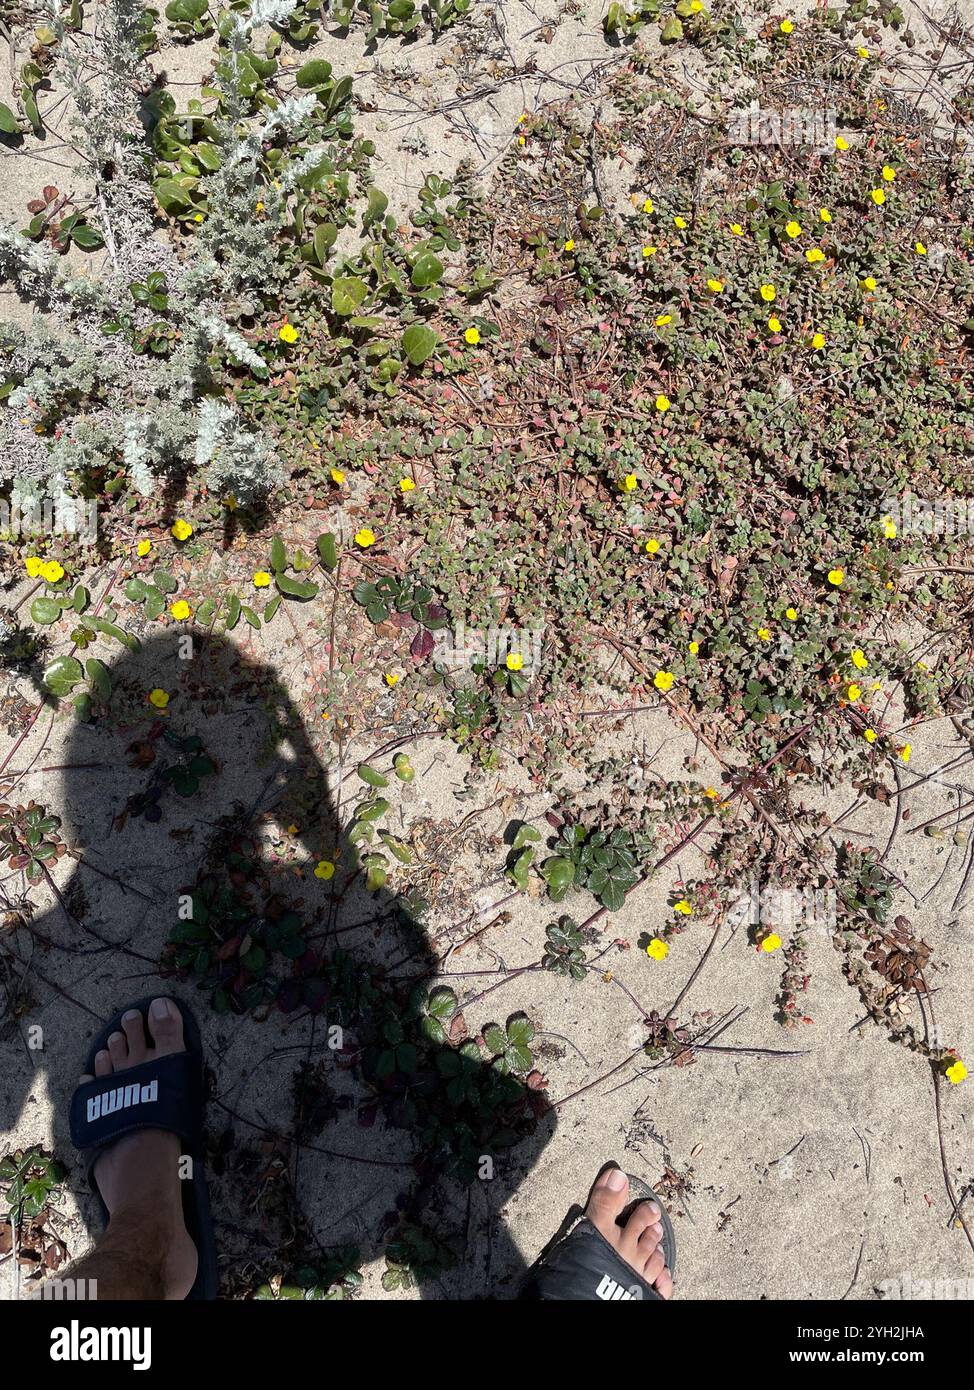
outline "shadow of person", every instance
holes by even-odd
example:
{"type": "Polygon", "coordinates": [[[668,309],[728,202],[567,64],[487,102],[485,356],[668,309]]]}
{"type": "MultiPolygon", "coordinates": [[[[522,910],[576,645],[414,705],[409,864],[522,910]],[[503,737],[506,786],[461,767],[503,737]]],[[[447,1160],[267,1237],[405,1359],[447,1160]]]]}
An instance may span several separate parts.
{"type": "MultiPolygon", "coordinates": [[[[62,817],[61,835],[76,863],[50,909],[17,933],[21,960],[42,956],[25,970],[38,1006],[2,1030],[4,1110],[21,1133],[48,1142],[53,1125],[55,1155],[71,1163],[67,1108],[89,1037],[115,1010],[141,995],[172,992],[189,1002],[200,1023],[210,1075],[209,1148],[223,1296],[244,1298],[259,1284],[294,1286],[292,1296],[320,1297],[329,1284],[384,1253],[386,1289],[418,1285],[424,1297],[513,1296],[525,1265],[499,1214],[555,1129],[545,1097],[468,1035],[453,993],[436,981],[437,959],[422,925],[421,903],[409,886],[408,846],[388,829],[395,792],[365,784],[352,766],[326,774],[308,731],[275,672],[221,637],[194,635],[189,657],[173,632],[124,655],[111,667],[112,697],[73,727],[64,758],[62,796],[46,810],[62,817]],[[379,852],[395,870],[399,893],[379,885],[379,852]],[[53,1113],[45,1120],[43,1074],[53,1113]]],[[[395,781],[390,753],[375,759],[381,777],[407,797],[417,793],[395,781]]]]}

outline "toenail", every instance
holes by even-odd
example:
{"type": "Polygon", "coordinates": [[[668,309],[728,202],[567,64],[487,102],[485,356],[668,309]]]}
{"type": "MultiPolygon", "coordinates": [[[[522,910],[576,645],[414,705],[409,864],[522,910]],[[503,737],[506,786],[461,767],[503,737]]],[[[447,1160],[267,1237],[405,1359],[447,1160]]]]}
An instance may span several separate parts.
{"type": "Polygon", "coordinates": [[[649,1202],[649,1211],[654,1220],[658,1220],[661,1214],[659,1206],[653,1202],[649,1202]]]}
{"type": "Polygon", "coordinates": [[[140,1013],[136,1010],[131,1010],[122,1015],[123,1022],[128,1022],[136,1020],[141,1017],[140,1013]]]}
{"type": "Polygon", "coordinates": [[[164,998],[158,998],[153,1000],[150,1006],[150,1016],[156,1019],[161,1020],[168,1018],[170,1011],[169,1001],[164,998]]]}
{"type": "Polygon", "coordinates": [[[109,1045],[113,1044],[124,1043],[126,1040],[123,1033],[118,1032],[114,1032],[109,1036],[108,1041],[109,1045]]]}
{"type": "Polygon", "coordinates": [[[608,1171],[606,1182],[606,1187],[611,1190],[616,1191],[620,1191],[626,1186],[627,1182],[626,1176],[621,1169],[613,1168],[608,1171]]]}

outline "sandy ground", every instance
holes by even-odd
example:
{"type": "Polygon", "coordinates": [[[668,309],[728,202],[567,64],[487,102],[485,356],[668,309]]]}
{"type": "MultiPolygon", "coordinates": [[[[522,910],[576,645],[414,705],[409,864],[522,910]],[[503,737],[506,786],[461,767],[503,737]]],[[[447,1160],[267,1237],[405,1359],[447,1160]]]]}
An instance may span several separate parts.
{"type": "MultiPolygon", "coordinates": [[[[542,971],[518,975],[491,996],[478,997],[497,978],[475,974],[537,961],[552,905],[520,898],[503,921],[442,966],[473,1030],[522,1009],[534,1020],[556,1110],[533,1154],[519,1154],[501,1179],[449,1197],[469,1242],[461,1264],[422,1292],[429,1297],[509,1296],[518,1262],[531,1259],[607,1157],[656,1186],[668,1170],[681,1180],[671,1203],[679,1245],[677,1295],[683,1298],[874,1298],[890,1294],[891,1281],[969,1278],[972,1254],[945,1195],[930,1068],[869,1023],[826,932],[812,933],[807,1011],[815,1022],[787,1033],[772,1020],[782,967],[727,927],[680,1007],[681,1022],[740,1013],[716,1051],[701,1052],[692,1067],[655,1069],[627,1061],[642,1041],[644,1014],[671,1008],[706,950],[711,931],[701,926],[681,934],[665,962],[651,962],[635,943],[665,919],[672,890],[701,870],[705,835],[605,923],[603,974],[576,984],[542,971]]],[[[69,1160],[64,1113],[89,1035],[116,1006],[160,987],[151,965],[171,924],[173,877],[190,877],[206,833],[206,803],[187,813],[188,841],[141,825],[122,856],[112,842],[111,819],[138,782],[119,761],[121,735],[105,736],[101,756],[116,763],[91,775],[41,771],[78,758],[70,717],[44,714],[13,757],[15,799],[38,798],[65,819],[65,838],[87,864],[110,874],[124,865],[125,888],[70,859],[58,870],[61,891],[104,936],[137,954],[125,957],[84,940],[51,893],[35,890],[37,943],[24,973],[36,1007],[0,1030],[0,1102],[12,1125],[3,1148],[40,1143],[69,1160]],[[28,1026],[43,1028],[43,1048],[29,1047],[28,1026]]],[[[599,6],[554,5],[481,6],[475,27],[459,26],[435,45],[386,42],[355,65],[365,100],[358,126],[377,140],[396,208],[407,208],[427,169],[449,174],[463,154],[480,153],[485,179],[522,113],[579,87],[579,101],[597,99],[599,77],[621,57],[601,39],[599,6]],[[496,82],[496,91],[446,114],[430,115],[431,105],[496,82]],[[539,70],[507,80],[531,56],[539,70]]],[[[972,763],[938,771],[971,749],[946,719],[915,730],[910,768],[902,774],[901,822],[887,862],[902,882],[895,905],[933,947],[936,1015],[944,1041],[969,1056],[972,972],[971,841],[907,834],[907,829],[974,797],[972,763]]],[[[548,804],[514,771],[493,776],[460,802],[466,761],[447,740],[426,739],[415,756],[417,778],[403,812],[453,824],[479,807],[478,831],[495,838],[492,856],[479,844],[458,850],[460,894],[434,906],[433,929],[441,932],[507,897],[501,836],[512,818],[539,816],[548,804]]],[[[304,1151],[299,1176],[305,1214],[323,1244],[358,1238],[366,1247],[366,1294],[386,1298],[378,1282],[383,1267],[367,1240],[395,1195],[396,1179],[360,1160],[397,1154],[397,1135],[357,1129],[353,1118],[341,1118],[320,1144],[352,1159],[304,1151]]],[[[308,1022],[225,1020],[202,1015],[207,1054],[217,1061],[219,1100],[251,1125],[285,1125],[293,1056],[278,1051],[308,1044],[308,1022]]],[[[15,222],[43,180],[80,192],[56,86],[42,103],[65,128],[43,147],[3,153],[4,203],[15,222]]],[[[650,748],[653,773],[685,779],[693,756],[707,769],[707,752],[659,711],[603,722],[606,753],[650,748]]],[[[869,800],[843,820],[857,793],[841,787],[820,802],[840,824],[830,835],[885,849],[893,827],[894,807],[869,800]]],[[[943,1133],[949,1173],[960,1192],[972,1178],[971,1090],[965,1085],[944,1096],[943,1133]]],[[[230,710],[219,736],[220,761],[245,802],[264,789],[241,730],[247,718],[230,710]]],[[[303,695],[301,659],[279,625],[251,642],[298,702],[303,695]]],[[[195,83],[208,66],[208,44],[166,48],[151,61],[174,81],[195,83]]],[[[87,1248],[87,1204],[75,1169],[59,1224],[72,1256],[87,1248]]],[[[314,49],[346,71],[350,46],[327,38],[314,49]]],[[[382,743],[382,730],[346,749],[346,768],[382,743]]],[[[0,1288],[8,1298],[15,1290],[12,1261],[0,1261],[0,1288]]],[[[0,316],[21,313],[13,296],[0,290],[0,316]]],[[[34,704],[37,693],[21,678],[8,690],[34,704]]],[[[595,905],[583,896],[565,905],[582,919],[595,905]]],[[[6,65],[0,65],[0,101],[8,100],[6,65]]],[[[24,590],[8,586],[6,602],[15,603],[24,590]]]]}

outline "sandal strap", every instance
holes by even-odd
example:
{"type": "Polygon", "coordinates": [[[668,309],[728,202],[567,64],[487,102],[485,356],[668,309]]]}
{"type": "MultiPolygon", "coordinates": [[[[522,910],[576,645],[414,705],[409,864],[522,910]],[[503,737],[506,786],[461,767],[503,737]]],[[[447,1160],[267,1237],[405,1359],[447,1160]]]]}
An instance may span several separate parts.
{"type": "Polygon", "coordinates": [[[84,1083],[73,1094],[70,1110],[71,1139],[79,1150],[99,1151],[125,1134],[150,1128],[171,1131],[192,1145],[201,1139],[202,1081],[200,1057],[190,1052],[178,1052],[84,1083]]]}
{"type": "Polygon", "coordinates": [[[531,1271],[522,1297],[545,1301],[621,1301],[642,1300],[663,1301],[661,1295],[628,1265],[578,1207],[573,1207],[556,1235],[548,1244],[531,1271]]]}

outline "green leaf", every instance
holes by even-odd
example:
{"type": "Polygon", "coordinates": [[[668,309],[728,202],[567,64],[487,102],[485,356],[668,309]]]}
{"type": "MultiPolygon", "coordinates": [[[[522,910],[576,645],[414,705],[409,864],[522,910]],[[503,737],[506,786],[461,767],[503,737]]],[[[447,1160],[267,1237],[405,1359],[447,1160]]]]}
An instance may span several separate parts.
{"type": "Polygon", "coordinates": [[[369,785],[378,788],[384,788],[389,785],[388,779],[368,764],[363,762],[359,764],[356,770],[359,777],[369,785]]]}
{"type": "Polygon", "coordinates": [[[324,567],[330,572],[336,569],[338,562],[337,543],[333,533],[324,533],[317,538],[317,550],[324,567]]]}
{"type": "Polygon", "coordinates": [[[143,580],[137,577],[131,577],[124,586],[123,592],[127,598],[133,601],[141,601],[146,597],[147,591],[147,587],[143,580]]]}
{"type": "Polygon", "coordinates": [[[541,838],[540,830],[526,822],[521,824],[516,834],[511,848],[516,851],[527,845],[538,842],[541,838]]]}
{"type": "Polygon", "coordinates": [[[13,112],[5,105],[0,102],[0,132],[7,134],[18,134],[20,130],[19,124],[17,119],[13,112]]]}
{"type": "Polygon", "coordinates": [[[420,366],[429,358],[436,348],[438,341],[438,335],[425,324],[413,324],[403,332],[401,343],[402,349],[411,365],[420,366]]]}
{"type": "Polygon", "coordinates": [[[55,623],[61,617],[61,605],[59,601],[43,596],[39,596],[33,600],[31,607],[31,617],[37,623],[45,625],[55,623]]]}
{"type": "Polygon", "coordinates": [[[227,608],[226,627],[228,631],[234,629],[241,615],[241,604],[237,595],[232,593],[228,596],[227,603],[227,608]]]}
{"type": "Polygon", "coordinates": [[[332,65],[324,59],[314,59],[303,65],[296,74],[296,82],[299,87],[306,90],[322,87],[329,82],[332,72],[332,65]]]}
{"type": "Polygon", "coordinates": [[[58,697],[66,695],[85,677],[80,662],[72,656],[63,655],[56,658],[45,667],[43,675],[43,682],[48,691],[58,697]]]}
{"type": "Polygon", "coordinates": [[[665,43],[674,42],[682,38],[684,34],[683,26],[681,21],[676,15],[672,15],[662,24],[661,31],[661,41],[665,43]]]}
{"type": "Polygon", "coordinates": [[[314,598],[319,593],[319,586],[311,581],[299,581],[280,573],[275,576],[275,583],[280,592],[289,597],[305,600],[314,598]]]}
{"type": "Polygon", "coordinates": [[[569,860],[559,857],[548,858],[541,867],[540,871],[546,882],[551,896],[557,900],[564,896],[574,882],[575,872],[574,864],[569,860]]]}
{"type": "Polygon", "coordinates": [[[276,614],[281,604],[282,600],[280,594],[273,597],[266,605],[263,614],[263,620],[265,624],[271,621],[276,614]]]}
{"type": "Polygon", "coordinates": [[[272,540],[270,555],[270,559],[271,567],[276,574],[287,568],[287,553],[282,539],[279,535],[275,535],[272,540]]]}
{"type": "Polygon", "coordinates": [[[334,223],[323,223],[315,229],[313,240],[314,253],[321,265],[325,264],[329,251],[337,239],[338,229],[334,223]]]}
{"type": "Polygon", "coordinates": [[[333,279],[331,298],[333,311],[345,318],[357,312],[368,295],[368,286],[365,281],[356,277],[344,276],[333,279]]]}
{"type": "Polygon", "coordinates": [[[107,703],[111,697],[112,685],[109,670],[103,662],[95,658],[86,660],[85,670],[95,692],[103,702],[107,703]]]}
{"type": "Polygon", "coordinates": [[[170,574],[161,568],[157,568],[152,576],[155,584],[163,593],[167,594],[175,592],[178,587],[178,581],[170,574]]]}
{"type": "Polygon", "coordinates": [[[411,276],[412,283],[416,288],[425,289],[438,283],[444,272],[444,265],[432,252],[426,251],[420,254],[413,266],[411,276]]]}

